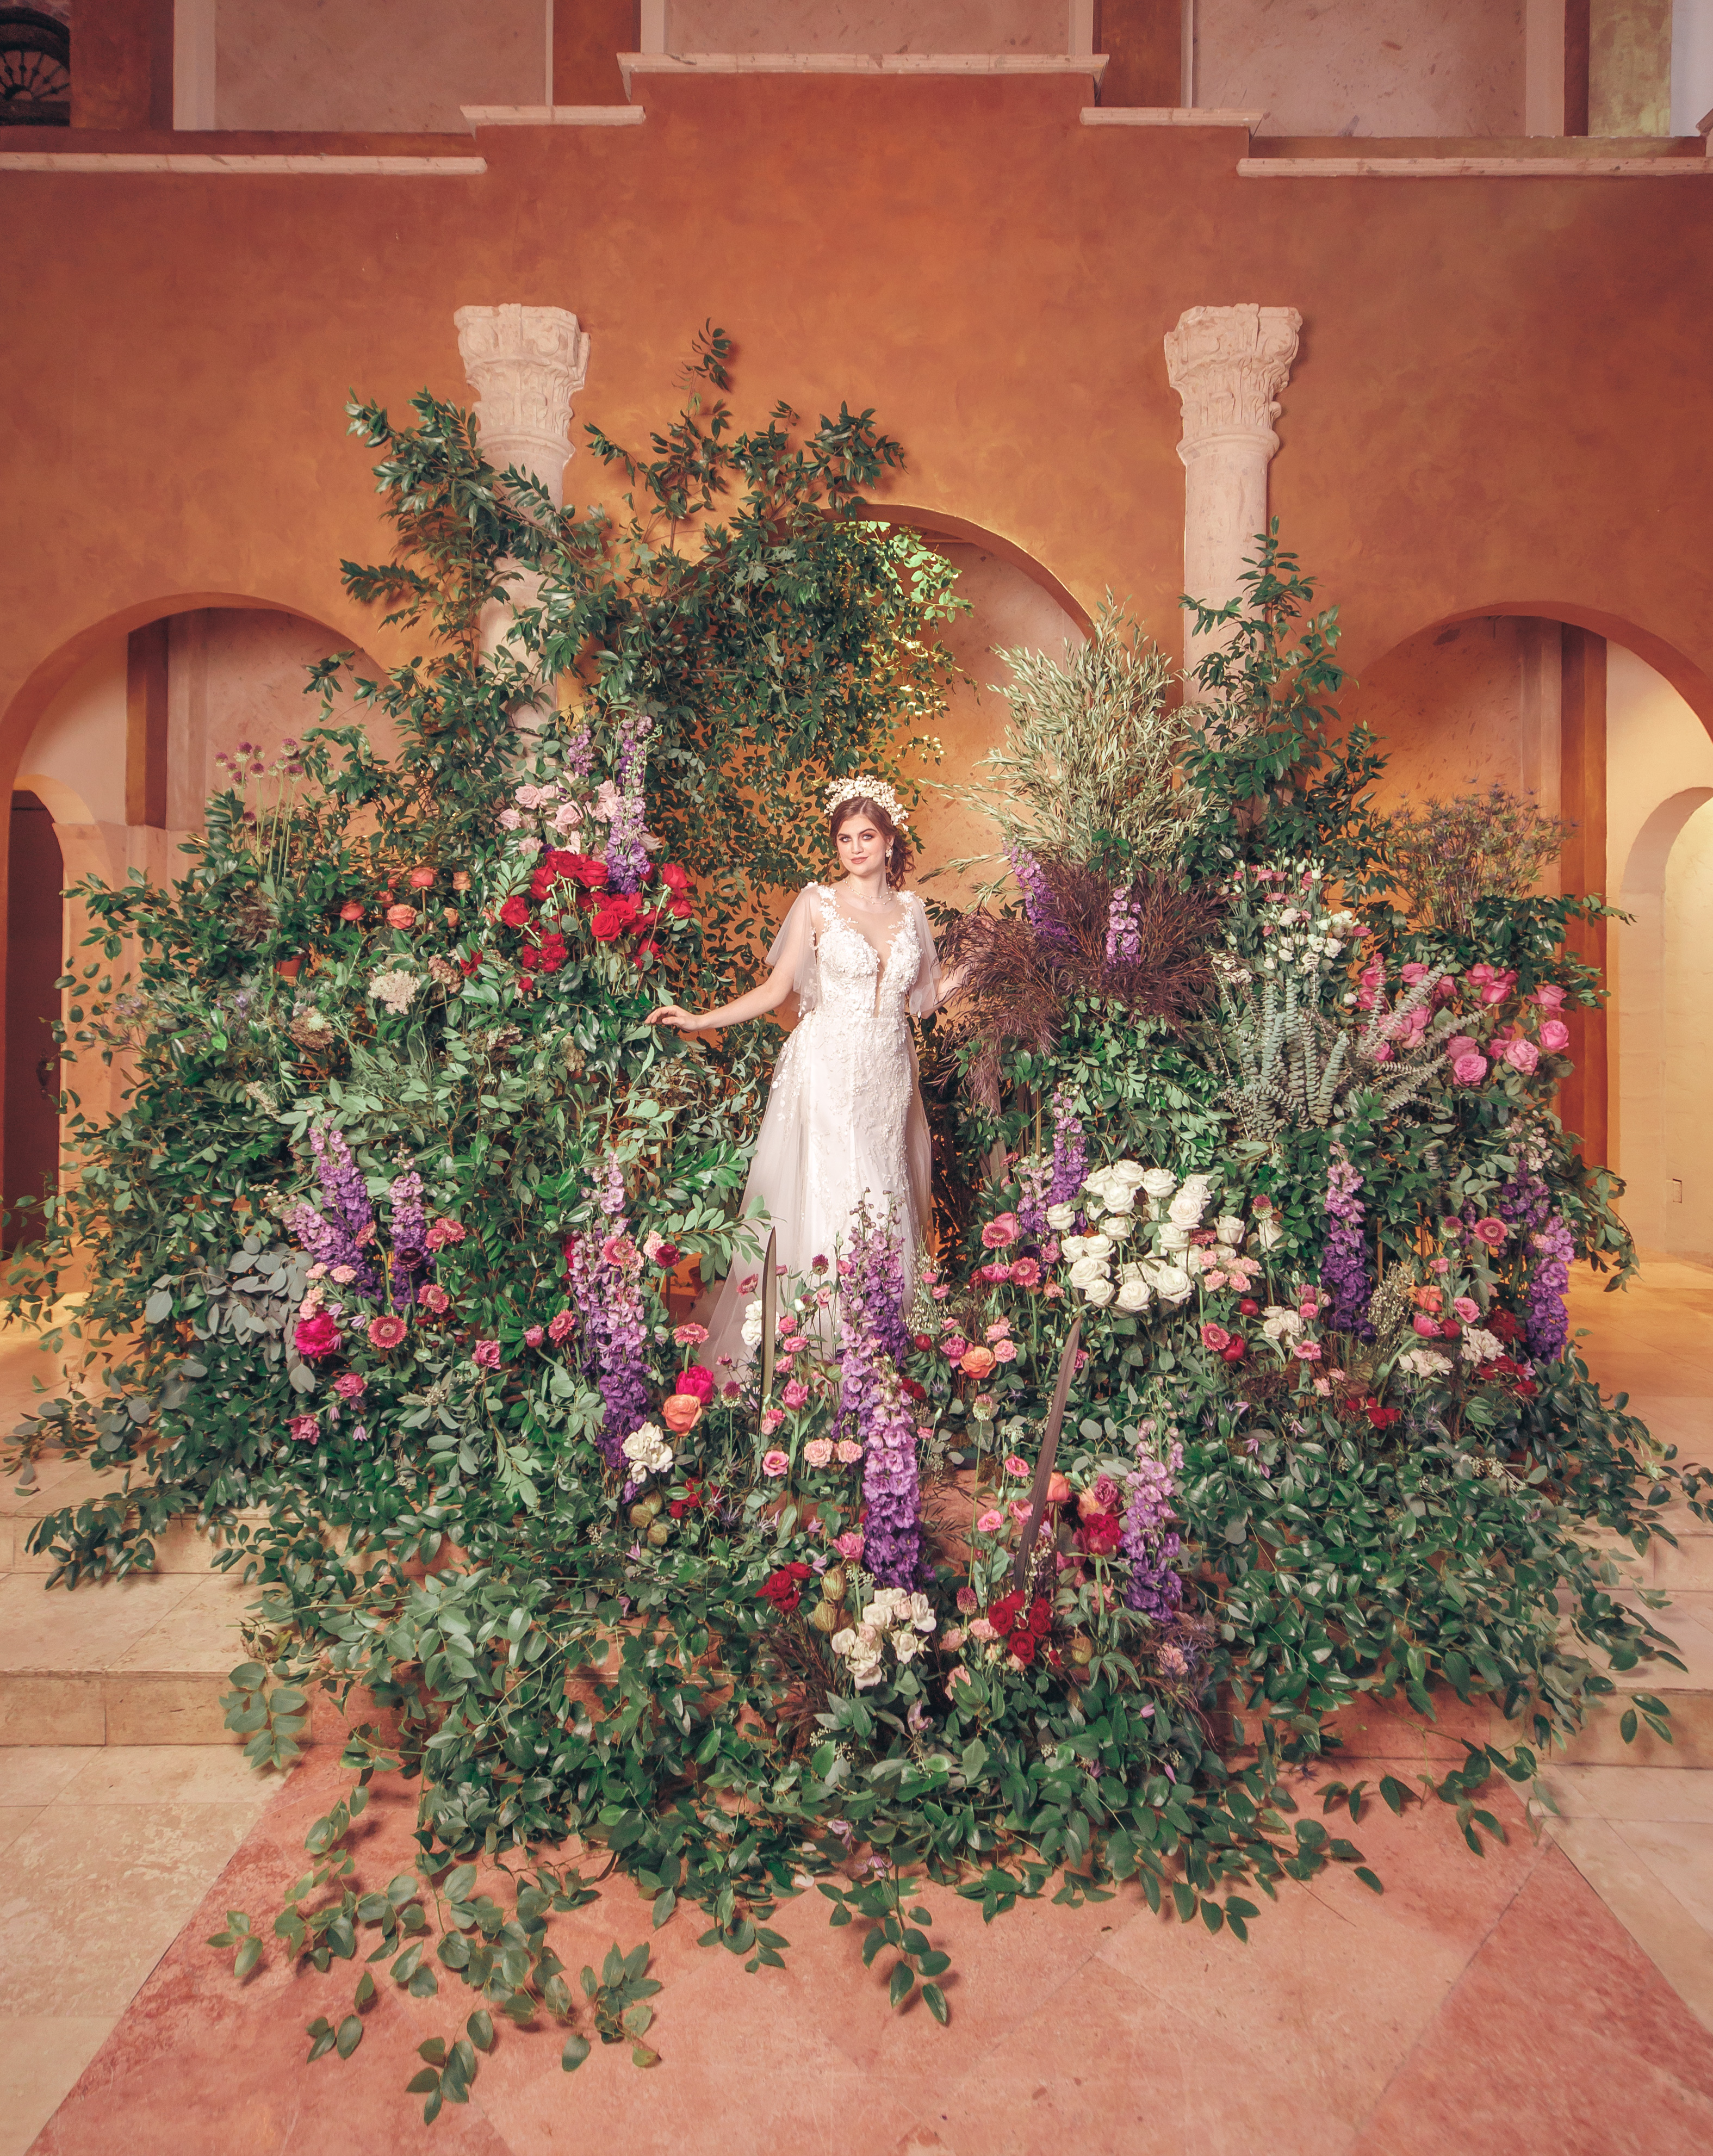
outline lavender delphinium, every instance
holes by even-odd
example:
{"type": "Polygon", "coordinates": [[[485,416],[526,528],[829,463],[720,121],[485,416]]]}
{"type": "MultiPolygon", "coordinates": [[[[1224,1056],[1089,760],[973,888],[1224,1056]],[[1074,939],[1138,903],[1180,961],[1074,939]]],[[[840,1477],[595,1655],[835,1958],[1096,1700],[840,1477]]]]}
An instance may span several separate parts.
{"type": "Polygon", "coordinates": [[[391,1281],[393,1307],[403,1310],[416,1302],[420,1283],[419,1276],[425,1274],[432,1260],[427,1243],[427,1221],[421,1176],[413,1168],[394,1179],[390,1189],[392,1252],[391,1281]]]}
{"type": "Polygon", "coordinates": [[[567,1279],[577,1308],[606,1410],[596,1442],[608,1466],[619,1471],[626,1468],[622,1442],[647,1419],[649,1395],[645,1364],[647,1337],[641,1283],[641,1256],[626,1230],[623,1173],[616,1156],[609,1154],[599,1204],[607,1223],[604,1229],[586,1230],[568,1239],[564,1248],[567,1279]]]}
{"type": "Polygon", "coordinates": [[[1321,1284],[1332,1296],[1326,1321],[1333,1329],[1370,1341],[1375,1337],[1367,1316],[1371,1292],[1363,1231],[1365,1210],[1359,1196],[1364,1179],[1339,1146],[1335,1146],[1329,1166],[1324,1209],[1330,1222],[1321,1268],[1321,1284]]]}
{"type": "Polygon", "coordinates": [[[1134,962],[1141,956],[1140,911],[1131,887],[1121,886],[1114,890],[1109,906],[1105,953],[1107,963],[1134,962]]]}
{"type": "Polygon", "coordinates": [[[305,1201],[298,1208],[290,1224],[315,1262],[326,1265],[329,1276],[345,1271],[350,1277],[342,1281],[366,1296],[379,1297],[382,1282],[371,1251],[363,1247],[374,1238],[374,1215],[363,1178],[340,1132],[326,1123],[311,1130],[311,1142],[326,1209],[322,1213],[305,1201]]]}
{"type": "Polygon", "coordinates": [[[1020,1194],[1016,1213],[1024,1235],[1036,1238],[1044,1237],[1048,1231],[1045,1211],[1052,1170],[1050,1163],[1036,1155],[1022,1163],[1019,1171],[1020,1194]]]}
{"type": "Polygon", "coordinates": [[[921,1575],[920,1496],[915,1419],[904,1396],[895,1363],[910,1344],[902,1317],[902,1264],[887,1221],[864,1212],[851,1253],[840,1265],[840,1416],[843,1425],[864,1445],[864,1537],[863,1564],[880,1585],[915,1589],[921,1575]]]}
{"type": "Polygon", "coordinates": [[[1181,1605],[1183,1581],[1173,1564],[1182,1548],[1181,1538],[1172,1527],[1175,1477],[1182,1462],[1182,1444],[1172,1442],[1163,1461],[1146,1448],[1155,1425],[1145,1422],[1140,1429],[1136,1465],[1128,1479],[1128,1498],[1121,1529],[1120,1548],[1131,1569],[1124,1595],[1128,1607],[1159,1624],[1171,1618],[1181,1605]]]}
{"type": "Polygon", "coordinates": [[[648,741],[653,723],[645,713],[625,712],[621,718],[618,760],[617,803],[611,819],[606,856],[611,886],[616,892],[632,893],[640,888],[649,864],[643,838],[646,804],[644,790],[648,741]]]}
{"type": "Polygon", "coordinates": [[[1059,915],[1047,877],[1035,857],[1020,844],[1013,844],[1006,848],[1006,855],[1023,896],[1025,918],[1032,932],[1044,942],[1061,948],[1069,947],[1071,941],[1059,915]]]}
{"type": "Polygon", "coordinates": [[[1053,1104],[1054,1130],[1051,1176],[1047,1194],[1049,1204],[1069,1203],[1080,1192],[1087,1174],[1087,1159],[1083,1128],[1062,1093],[1055,1093],[1053,1104]]]}
{"type": "Polygon", "coordinates": [[[1566,1298],[1574,1250],[1573,1238],[1563,1219],[1549,1212],[1546,1224],[1529,1238],[1536,1255],[1526,1292],[1523,1320],[1526,1344],[1531,1355],[1538,1361],[1555,1361],[1564,1353],[1568,1341],[1568,1318],[1566,1298]]]}

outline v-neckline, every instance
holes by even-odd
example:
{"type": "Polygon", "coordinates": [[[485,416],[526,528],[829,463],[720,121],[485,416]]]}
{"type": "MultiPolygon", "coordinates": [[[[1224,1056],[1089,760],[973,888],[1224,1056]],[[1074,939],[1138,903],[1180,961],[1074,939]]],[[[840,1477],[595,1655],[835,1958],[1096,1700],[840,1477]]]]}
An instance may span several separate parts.
{"type": "Polygon", "coordinates": [[[833,890],[828,888],[828,897],[835,916],[865,942],[876,955],[880,978],[884,977],[896,945],[909,921],[908,907],[901,898],[899,902],[899,919],[884,952],[862,929],[857,921],[840,904],[833,890]]]}

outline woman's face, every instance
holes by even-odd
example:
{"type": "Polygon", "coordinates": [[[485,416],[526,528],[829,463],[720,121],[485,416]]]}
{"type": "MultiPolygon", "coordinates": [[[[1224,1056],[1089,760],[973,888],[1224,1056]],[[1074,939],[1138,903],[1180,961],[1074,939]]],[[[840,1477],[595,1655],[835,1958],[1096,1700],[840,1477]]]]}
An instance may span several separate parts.
{"type": "Polygon", "coordinates": [[[889,843],[874,823],[866,814],[858,814],[849,817],[839,826],[835,842],[840,865],[847,875],[860,876],[884,869],[889,843]]]}

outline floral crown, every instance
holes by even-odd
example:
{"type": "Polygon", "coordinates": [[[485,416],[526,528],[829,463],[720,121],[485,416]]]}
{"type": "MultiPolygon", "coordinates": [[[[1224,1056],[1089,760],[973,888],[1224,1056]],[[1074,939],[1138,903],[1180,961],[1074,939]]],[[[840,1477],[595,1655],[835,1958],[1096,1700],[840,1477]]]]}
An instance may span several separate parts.
{"type": "Polygon", "coordinates": [[[874,777],[860,774],[834,781],[828,788],[825,798],[826,813],[830,815],[846,802],[861,799],[869,800],[884,811],[896,828],[902,829],[907,826],[908,814],[889,784],[874,777]]]}

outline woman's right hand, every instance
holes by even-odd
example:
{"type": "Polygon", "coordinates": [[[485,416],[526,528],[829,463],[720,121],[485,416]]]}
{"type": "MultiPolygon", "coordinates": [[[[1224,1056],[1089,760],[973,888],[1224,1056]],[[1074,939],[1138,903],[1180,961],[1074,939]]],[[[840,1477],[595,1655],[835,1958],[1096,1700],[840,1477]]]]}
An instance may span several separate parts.
{"type": "Polygon", "coordinates": [[[694,1033],[700,1029],[702,1021],[695,1015],[674,1004],[669,1004],[658,1008],[649,1014],[647,1021],[649,1024],[668,1024],[684,1032],[694,1033]]]}

